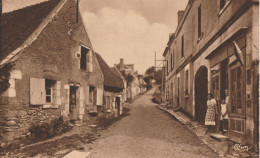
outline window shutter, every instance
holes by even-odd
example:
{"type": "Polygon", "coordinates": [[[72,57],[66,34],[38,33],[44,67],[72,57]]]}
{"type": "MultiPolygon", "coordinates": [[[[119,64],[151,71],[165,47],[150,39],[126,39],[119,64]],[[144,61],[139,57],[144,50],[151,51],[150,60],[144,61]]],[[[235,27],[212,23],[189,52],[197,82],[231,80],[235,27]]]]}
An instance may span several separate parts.
{"type": "Polygon", "coordinates": [[[30,78],[30,104],[35,105],[40,105],[45,103],[45,98],[46,100],[45,93],[45,79],[34,78],[30,78]]]}
{"type": "Polygon", "coordinates": [[[96,87],[93,91],[93,105],[97,105],[97,90],[96,87]]]}
{"type": "Polygon", "coordinates": [[[88,72],[93,72],[93,54],[91,50],[90,49],[87,55],[88,56],[87,65],[88,72]]]}
{"type": "Polygon", "coordinates": [[[61,105],[61,99],[60,92],[61,82],[60,81],[56,81],[55,85],[54,83],[53,92],[53,103],[57,105],[61,105]]]}
{"type": "Polygon", "coordinates": [[[101,105],[99,106],[103,105],[103,89],[101,88],[97,88],[97,105],[101,105]]]}

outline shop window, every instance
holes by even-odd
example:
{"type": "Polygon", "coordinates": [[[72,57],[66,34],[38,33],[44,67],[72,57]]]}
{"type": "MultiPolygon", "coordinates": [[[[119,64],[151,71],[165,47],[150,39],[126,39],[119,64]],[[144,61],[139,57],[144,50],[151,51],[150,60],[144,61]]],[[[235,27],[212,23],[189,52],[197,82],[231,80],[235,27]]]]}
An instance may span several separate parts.
{"type": "Polygon", "coordinates": [[[231,107],[232,113],[241,113],[242,106],[241,103],[242,92],[241,91],[242,88],[241,83],[241,66],[234,68],[231,70],[231,77],[230,75],[231,81],[231,107]]]}
{"type": "Polygon", "coordinates": [[[219,102],[219,94],[218,94],[220,89],[219,88],[219,76],[216,76],[212,78],[212,83],[213,91],[213,95],[215,99],[217,102],[218,104],[219,102]]]}

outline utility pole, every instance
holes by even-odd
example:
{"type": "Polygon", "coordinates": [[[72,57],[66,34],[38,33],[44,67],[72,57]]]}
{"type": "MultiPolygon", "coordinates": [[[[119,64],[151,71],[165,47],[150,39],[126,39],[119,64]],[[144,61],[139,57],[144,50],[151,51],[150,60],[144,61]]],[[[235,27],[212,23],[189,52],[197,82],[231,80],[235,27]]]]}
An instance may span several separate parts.
{"type": "MultiPolygon", "coordinates": [[[[1,39],[2,34],[1,21],[2,23],[1,15],[2,17],[2,0],[0,0],[0,37],[1,39]]],[[[0,55],[1,53],[1,44],[2,46],[1,40],[0,41],[0,55]]]]}
{"type": "Polygon", "coordinates": [[[161,90],[161,95],[163,95],[164,87],[163,89],[164,85],[164,64],[165,60],[164,59],[162,60],[157,60],[156,57],[156,51],[155,54],[155,73],[157,68],[161,68],[162,70],[162,79],[161,84],[161,88],[160,92],[161,90]],[[159,64],[156,63],[159,62],[159,64]],[[162,65],[162,67],[159,66],[162,65]]]}

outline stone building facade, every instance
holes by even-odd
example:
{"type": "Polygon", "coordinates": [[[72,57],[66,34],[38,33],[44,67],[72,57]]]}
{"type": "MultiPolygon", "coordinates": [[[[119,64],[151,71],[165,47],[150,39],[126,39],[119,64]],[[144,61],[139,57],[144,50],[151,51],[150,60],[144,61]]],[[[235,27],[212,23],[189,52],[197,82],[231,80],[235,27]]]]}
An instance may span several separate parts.
{"type": "Polygon", "coordinates": [[[117,116],[121,115],[123,111],[123,105],[124,101],[123,97],[124,93],[124,80],[118,76],[118,74],[111,69],[100,55],[96,53],[96,56],[103,74],[104,76],[104,95],[103,93],[104,100],[103,98],[104,105],[102,109],[103,112],[114,113],[116,117],[117,116]]]}
{"type": "Polygon", "coordinates": [[[55,118],[62,116],[69,120],[82,120],[86,115],[89,110],[98,104],[103,104],[92,100],[103,100],[91,95],[93,88],[98,94],[103,92],[104,79],[96,58],[93,49],[82,20],[80,13],[76,17],[76,1],[72,0],[52,0],[8,13],[2,14],[2,30],[1,43],[5,46],[1,48],[1,60],[0,64],[1,68],[1,78],[5,78],[0,85],[9,84],[9,88],[1,92],[0,103],[0,115],[1,141],[6,141],[25,136],[28,134],[28,128],[35,123],[48,122],[55,118]],[[90,95],[93,97],[91,100],[90,95]]]}
{"type": "MultiPolygon", "coordinates": [[[[258,45],[259,41],[259,1],[255,0],[219,0],[215,1],[197,0],[190,0],[187,5],[184,11],[178,12],[178,25],[174,33],[170,35],[169,41],[163,55],[166,61],[165,75],[166,81],[166,98],[172,102],[174,108],[180,108],[188,114],[189,116],[203,124],[206,112],[207,93],[212,93],[217,102],[218,110],[220,110],[220,101],[225,98],[225,90],[228,90],[230,99],[229,106],[229,135],[238,142],[258,146],[259,119],[258,115],[259,107],[258,97],[259,89],[259,72],[258,68],[259,64],[259,49],[258,45]]],[[[219,116],[217,116],[217,126],[216,130],[218,130],[219,120],[219,116]]]]}

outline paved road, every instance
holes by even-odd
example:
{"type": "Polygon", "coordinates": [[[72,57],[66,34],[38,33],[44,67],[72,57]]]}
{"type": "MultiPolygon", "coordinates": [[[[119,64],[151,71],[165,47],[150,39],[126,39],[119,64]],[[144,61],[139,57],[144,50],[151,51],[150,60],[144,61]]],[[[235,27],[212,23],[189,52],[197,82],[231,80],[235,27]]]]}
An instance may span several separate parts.
{"type": "Polygon", "coordinates": [[[218,157],[218,155],[214,152],[201,141],[190,131],[166,113],[156,108],[156,104],[151,102],[153,90],[147,93],[138,99],[134,101],[134,103],[130,105],[131,109],[130,115],[117,122],[106,131],[103,134],[102,138],[96,141],[91,147],[92,156],[95,158],[167,158],[180,157],[184,158],[190,157],[194,158],[195,157],[218,157]]]}

